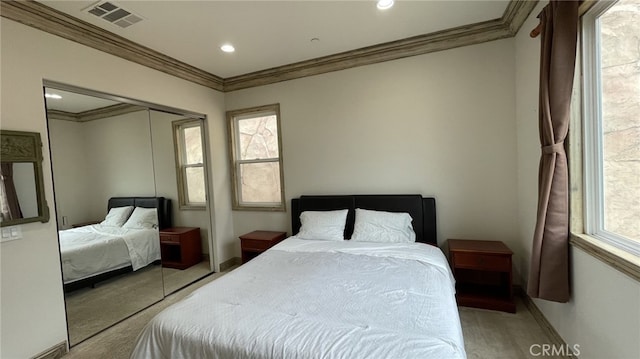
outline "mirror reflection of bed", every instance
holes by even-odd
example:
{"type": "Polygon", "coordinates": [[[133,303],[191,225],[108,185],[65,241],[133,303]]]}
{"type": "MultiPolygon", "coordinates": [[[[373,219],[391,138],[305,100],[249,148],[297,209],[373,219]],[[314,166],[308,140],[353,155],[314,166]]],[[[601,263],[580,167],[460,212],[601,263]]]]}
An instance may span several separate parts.
{"type": "MultiPolygon", "coordinates": [[[[167,295],[212,272],[209,229],[210,223],[204,177],[200,206],[184,206],[178,193],[179,171],[174,141],[175,122],[203,123],[203,118],[148,107],[123,98],[89,92],[92,96],[80,93],[74,88],[53,85],[45,87],[56,211],[59,234],[70,345],[74,345],[161,300],[167,295]],[[143,212],[155,211],[156,223],[145,226],[127,225],[127,220],[145,218],[143,212]],[[131,207],[122,223],[113,223],[112,212],[126,212],[131,207]],[[188,239],[179,233],[185,228],[190,235],[188,239]],[[142,202],[132,202],[134,197],[142,202]]],[[[202,174],[205,174],[204,132],[199,134],[202,174]]]]}

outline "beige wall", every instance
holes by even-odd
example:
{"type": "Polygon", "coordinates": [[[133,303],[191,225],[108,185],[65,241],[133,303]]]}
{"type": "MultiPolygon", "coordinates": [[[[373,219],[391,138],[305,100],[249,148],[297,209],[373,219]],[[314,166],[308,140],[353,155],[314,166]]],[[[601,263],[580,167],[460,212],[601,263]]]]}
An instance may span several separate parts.
{"type": "MultiPolygon", "coordinates": [[[[417,193],[437,198],[439,241],[441,245],[448,238],[498,239],[511,244],[517,238],[516,197],[516,161],[513,40],[508,39],[325,74],[226,94],[226,107],[230,110],[279,102],[281,106],[285,192],[287,200],[303,194],[417,193]]],[[[290,230],[289,214],[268,214],[236,211],[233,215],[236,235],[256,229],[290,230]]]]}
{"type": "Polygon", "coordinates": [[[144,110],[102,119],[81,123],[58,120],[49,120],[49,133],[51,144],[51,155],[54,171],[54,182],[56,186],[56,211],[59,222],[65,215],[68,224],[102,220],[106,216],[108,198],[116,196],[154,196],[155,192],[148,110],[144,110]]]}
{"type": "Polygon", "coordinates": [[[155,196],[154,177],[148,111],[138,111],[105,119],[86,122],[85,127],[87,162],[87,178],[90,182],[90,213],[94,220],[105,218],[108,199],[115,196],[155,196]]]}
{"type": "MultiPolygon", "coordinates": [[[[215,259],[223,261],[239,254],[229,248],[236,242],[231,225],[227,154],[223,94],[209,89],[59,38],[1,17],[1,128],[7,129],[39,132],[43,138],[45,195],[54,219],[53,190],[48,145],[44,100],[42,94],[42,80],[46,79],[206,114],[212,166],[211,181],[215,211],[212,220],[215,224],[215,236],[219,246],[214,252],[215,259]]],[[[0,299],[1,309],[0,313],[1,331],[0,358],[27,358],[65,340],[67,338],[55,219],[45,223],[26,224],[22,226],[23,239],[0,243],[0,266],[1,270],[0,299]]]]}
{"type": "MultiPolygon", "coordinates": [[[[572,298],[569,303],[563,304],[535,299],[536,304],[563,338],[570,345],[579,344],[581,353],[580,358],[590,359],[609,358],[640,358],[640,283],[606,265],[577,248],[571,247],[571,266],[572,298]]],[[[535,224],[537,201],[537,176],[540,148],[538,137],[538,104],[539,38],[533,39],[529,38],[529,32],[537,23],[536,17],[544,4],[540,4],[524,25],[516,38],[516,95],[518,172],[518,242],[514,250],[522,254],[520,262],[515,264],[525,280],[528,272],[532,238],[535,224]]]]}
{"type": "MultiPolygon", "coordinates": [[[[84,204],[88,201],[82,200],[90,197],[90,182],[86,180],[88,176],[86,166],[87,160],[86,151],[83,150],[85,145],[84,124],[76,122],[57,120],[48,120],[48,128],[51,141],[51,152],[52,166],[55,170],[54,180],[56,187],[56,213],[58,222],[62,228],[70,228],[72,223],[81,223],[86,221],[95,220],[84,204]],[[67,217],[67,223],[63,226],[63,217],[67,217]]],[[[52,206],[54,201],[49,201],[52,206]]]]}

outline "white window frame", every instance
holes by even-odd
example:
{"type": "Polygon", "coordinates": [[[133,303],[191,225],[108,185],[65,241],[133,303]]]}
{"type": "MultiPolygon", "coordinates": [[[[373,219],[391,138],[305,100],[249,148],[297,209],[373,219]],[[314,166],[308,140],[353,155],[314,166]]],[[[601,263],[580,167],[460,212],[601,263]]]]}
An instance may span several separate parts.
{"type": "Polygon", "coordinates": [[[207,178],[206,167],[204,163],[205,156],[204,129],[204,121],[201,119],[185,119],[172,122],[174,138],[174,142],[176,170],[178,190],[179,208],[182,209],[205,210],[207,201],[207,178]],[[201,147],[203,152],[203,163],[187,164],[186,155],[186,151],[184,135],[184,129],[198,127],[200,128],[201,147]],[[189,202],[188,187],[186,177],[186,172],[188,168],[202,168],[204,176],[204,184],[205,202],[189,202]]]}
{"type": "Polygon", "coordinates": [[[598,18],[617,2],[599,1],[582,16],[583,95],[583,104],[584,138],[583,142],[584,154],[584,226],[585,233],[599,240],[614,246],[636,256],[640,256],[640,243],[626,237],[605,229],[604,206],[603,148],[602,113],[601,103],[602,85],[600,79],[600,45],[598,36],[600,32],[598,18]]]}
{"type": "Polygon", "coordinates": [[[232,194],[232,206],[233,210],[265,211],[286,211],[284,184],[284,176],[282,154],[282,137],[281,132],[280,109],[279,103],[261,106],[244,109],[229,111],[227,113],[229,144],[229,151],[231,170],[232,194]],[[238,121],[250,118],[266,116],[275,115],[277,124],[278,148],[278,157],[248,160],[240,160],[238,121]],[[241,164],[262,163],[267,163],[270,162],[279,162],[280,190],[280,202],[246,202],[241,199],[242,178],[240,172],[241,164]]]}

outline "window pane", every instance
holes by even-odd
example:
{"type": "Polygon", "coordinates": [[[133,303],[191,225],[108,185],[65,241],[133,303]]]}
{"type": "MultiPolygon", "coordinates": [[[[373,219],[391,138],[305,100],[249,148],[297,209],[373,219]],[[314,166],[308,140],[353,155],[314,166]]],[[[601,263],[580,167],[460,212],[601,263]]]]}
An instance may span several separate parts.
{"type": "Polygon", "coordinates": [[[640,0],[622,0],[606,11],[600,18],[601,79],[602,89],[602,139],[604,214],[604,229],[635,240],[640,240],[640,179],[640,36],[640,0]]]}
{"type": "Polygon", "coordinates": [[[280,170],[278,162],[269,162],[265,163],[240,164],[241,188],[241,202],[245,203],[249,202],[254,203],[278,203],[281,201],[280,170]]]}
{"type": "Polygon", "coordinates": [[[186,164],[198,164],[203,163],[203,156],[202,143],[201,130],[200,126],[190,127],[184,128],[184,138],[185,156],[186,164]]]}
{"type": "Polygon", "coordinates": [[[205,180],[204,171],[203,167],[189,167],[185,169],[186,188],[187,194],[186,192],[187,202],[190,203],[206,203],[205,186],[205,180]]]}
{"type": "Polygon", "coordinates": [[[278,138],[277,119],[276,115],[251,118],[238,120],[239,143],[240,157],[241,160],[276,158],[279,157],[278,144],[278,138]]]}

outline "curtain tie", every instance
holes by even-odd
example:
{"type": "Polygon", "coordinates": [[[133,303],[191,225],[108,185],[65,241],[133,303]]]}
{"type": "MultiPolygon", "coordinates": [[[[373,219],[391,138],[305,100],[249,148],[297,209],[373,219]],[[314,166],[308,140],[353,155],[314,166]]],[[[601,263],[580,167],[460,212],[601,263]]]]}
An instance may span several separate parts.
{"type": "Polygon", "coordinates": [[[547,154],[559,153],[564,152],[564,141],[552,145],[542,146],[542,153],[546,155],[547,154]]]}

